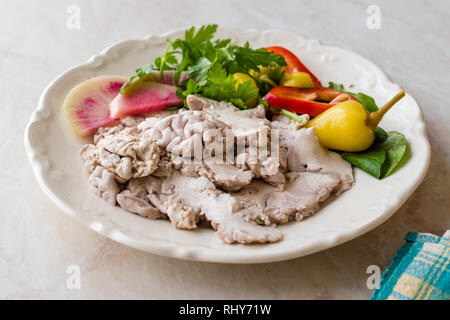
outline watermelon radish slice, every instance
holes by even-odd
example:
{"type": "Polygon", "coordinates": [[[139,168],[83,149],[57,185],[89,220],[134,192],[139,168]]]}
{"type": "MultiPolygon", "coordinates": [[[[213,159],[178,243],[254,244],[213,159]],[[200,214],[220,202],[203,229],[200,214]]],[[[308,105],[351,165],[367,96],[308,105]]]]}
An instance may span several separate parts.
{"type": "MultiPolygon", "coordinates": [[[[162,76],[160,72],[152,72],[149,76],[149,78],[156,82],[158,82],[170,85],[175,85],[174,81],[175,71],[170,70],[168,71],[163,71],[163,72],[162,76]]],[[[187,72],[181,72],[178,82],[178,85],[181,85],[185,80],[189,78],[187,72]]]]}
{"type": "Polygon", "coordinates": [[[95,133],[98,128],[109,124],[119,119],[111,117],[109,106],[112,100],[115,98],[121,87],[128,79],[116,76],[100,76],[85,81],[73,88],[67,96],[64,102],[64,109],[75,133],[80,136],[86,136],[95,133]]]}
{"type": "MultiPolygon", "coordinates": [[[[175,71],[171,70],[167,70],[169,71],[163,71],[162,75],[159,71],[155,71],[149,74],[144,75],[138,79],[137,79],[133,81],[125,87],[123,92],[125,93],[131,87],[138,82],[143,81],[153,81],[169,85],[175,85],[175,71]]],[[[184,71],[180,74],[177,85],[181,86],[182,83],[189,78],[188,73],[184,71]]]]}
{"type": "Polygon", "coordinates": [[[149,112],[160,111],[170,107],[179,106],[183,105],[183,99],[176,96],[177,87],[153,81],[147,75],[134,82],[130,86],[125,89],[123,94],[118,94],[110,104],[110,110],[112,118],[120,118],[126,116],[149,112]]]}

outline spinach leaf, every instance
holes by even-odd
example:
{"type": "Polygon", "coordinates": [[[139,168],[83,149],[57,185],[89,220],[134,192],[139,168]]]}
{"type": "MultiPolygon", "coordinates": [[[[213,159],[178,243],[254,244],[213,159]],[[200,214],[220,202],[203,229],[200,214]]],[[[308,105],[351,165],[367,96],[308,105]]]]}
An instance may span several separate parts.
{"type": "Polygon", "coordinates": [[[378,110],[378,108],[373,98],[363,93],[356,93],[346,92],[349,94],[354,96],[358,101],[360,103],[370,112],[373,112],[378,110]]]}
{"type": "Polygon", "coordinates": [[[382,178],[390,175],[400,162],[405,154],[408,146],[406,138],[401,134],[397,132],[393,131],[389,132],[387,140],[381,145],[386,151],[386,158],[383,164],[382,169],[382,178]]]}
{"type": "Polygon", "coordinates": [[[380,180],[381,176],[383,163],[385,162],[386,157],[386,153],[384,149],[379,145],[378,146],[372,147],[368,150],[363,152],[358,153],[354,152],[348,152],[342,153],[342,157],[347,161],[353,165],[357,167],[370,174],[380,180]]]}
{"type": "Polygon", "coordinates": [[[329,88],[331,88],[351,95],[355,97],[358,101],[360,103],[370,112],[373,112],[378,110],[378,108],[373,98],[365,94],[360,92],[358,93],[354,93],[347,91],[344,90],[344,86],[342,84],[338,84],[333,82],[329,82],[329,88]]]}
{"type": "Polygon", "coordinates": [[[386,133],[382,128],[377,128],[376,135],[376,139],[373,145],[368,150],[361,152],[346,152],[342,153],[342,157],[351,164],[365,171],[375,177],[381,179],[391,174],[401,161],[406,152],[408,144],[405,137],[400,133],[393,131],[386,133]]]}
{"type": "Polygon", "coordinates": [[[380,127],[377,127],[375,133],[375,142],[373,143],[383,143],[388,137],[388,135],[385,130],[380,127]]]}

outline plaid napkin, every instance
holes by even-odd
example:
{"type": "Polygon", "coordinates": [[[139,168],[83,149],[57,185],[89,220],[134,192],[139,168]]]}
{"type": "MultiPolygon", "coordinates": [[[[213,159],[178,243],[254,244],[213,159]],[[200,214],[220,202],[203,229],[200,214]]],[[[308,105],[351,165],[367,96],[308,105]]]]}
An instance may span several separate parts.
{"type": "Polygon", "coordinates": [[[449,264],[450,260],[450,230],[446,230],[448,231],[441,237],[425,233],[408,233],[406,237],[406,241],[392,261],[391,265],[386,268],[381,277],[380,289],[376,289],[370,299],[377,300],[450,300],[450,268],[449,264]]]}

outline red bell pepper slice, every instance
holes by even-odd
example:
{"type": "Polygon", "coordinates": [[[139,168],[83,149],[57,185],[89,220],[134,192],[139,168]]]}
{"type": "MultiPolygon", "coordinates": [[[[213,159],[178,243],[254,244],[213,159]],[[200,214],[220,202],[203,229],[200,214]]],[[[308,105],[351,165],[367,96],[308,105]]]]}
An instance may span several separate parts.
{"type": "Polygon", "coordinates": [[[316,116],[331,107],[341,102],[348,100],[356,100],[356,98],[346,93],[344,93],[334,89],[321,87],[319,88],[300,88],[283,86],[279,86],[272,89],[264,98],[268,103],[272,107],[283,109],[298,113],[305,114],[312,116],[316,116]]]}
{"type": "Polygon", "coordinates": [[[296,72],[305,72],[309,74],[315,87],[322,87],[322,86],[319,80],[301,61],[296,55],[287,49],[283,47],[278,46],[274,46],[265,48],[270,52],[271,51],[282,56],[286,60],[287,66],[283,67],[287,75],[296,72]]]}

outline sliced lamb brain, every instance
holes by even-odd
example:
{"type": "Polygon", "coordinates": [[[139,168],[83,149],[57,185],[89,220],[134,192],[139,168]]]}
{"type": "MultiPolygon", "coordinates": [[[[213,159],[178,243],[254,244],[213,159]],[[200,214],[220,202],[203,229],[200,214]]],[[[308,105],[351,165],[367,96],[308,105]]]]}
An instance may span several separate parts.
{"type": "Polygon", "coordinates": [[[239,243],[259,243],[274,242],[281,239],[281,234],[277,229],[267,226],[261,226],[257,224],[261,222],[266,225],[269,221],[260,208],[242,209],[240,203],[234,196],[216,189],[213,183],[204,177],[196,178],[183,176],[177,170],[173,175],[165,179],[161,179],[150,176],[147,179],[147,189],[149,193],[148,198],[152,204],[163,212],[168,214],[171,221],[174,217],[174,212],[170,212],[169,207],[177,207],[176,203],[183,204],[183,213],[190,214],[190,218],[184,218],[182,220],[193,219],[192,214],[206,217],[217,230],[217,236],[228,243],[238,242],[239,243]]]}
{"type": "Polygon", "coordinates": [[[85,81],[73,88],[67,96],[64,102],[64,110],[76,134],[82,136],[86,136],[95,132],[99,127],[107,125],[117,120],[110,116],[110,111],[109,106],[111,102],[115,97],[127,79],[122,77],[114,76],[100,76],[85,81]]]}
{"type": "Polygon", "coordinates": [[[249,170],[244,170],[230,164],[217,164],[212,161],[210,162],[206,162],[204,167],[206,172],[204,175],[209,179],[216,185],[228,191],[236,191],[241,189],[242,187],[251,183],[253,177],[253,173],[249,170]]]}
{"type": "Polygon", "coordinates": [[[193,229],[197,228],[197,225],[199,221],[199,217],[197,213],[191,207],[183,205],[179,203],[170,202],[166,204],[167,208],[167,215],[175,228],[180,229],[193,229]]]}
{"type": "Polygon", "coordinates": [[[164,179],[160,179],[153,177],[148,177],[146,186],[149,193],[149,199],[151,203],[165,213],[167,211],[166,204],[173,202],[179,202],[191,207],[197,212],[203,215],[215,225],[222,223],[225,219],[233,213],[239,210],[239,202],[227,193],[221,192],[215,188],[214,184],[205,177],[196,178],[183,176],[177,170],[169,177],[164,179]]]}
{"type": "Polygon", "coordinates": [[[266,119],[264,106],[260,105],[254,108],[246,110],[241,110],[237,108],[232,104],[228,102],[211,100],[197,95],[189,95],[186,101],[189,108],[196,111],[201,111],[222,122],[231,128],[232,133],[236,139],[235,149],[237,153],[235,159],[236,165],[242,168],[249,169],[253,172],[255,177],[261,177],[270,183],[282,189],[284,188],[285,157],[284,150],[279,147],[278,141],[272,141],[271,128],[271,123],[266,119]]]}
{"type": "Polygon", "coordinates": [[[189,177],[198,177],[203,176],[210,180],[217,187],[223,190],[230,191],[238,191],[244,186],[250,184],[254,175],[250,170],[243,170],[231,164],[221,163],[217,163],[212,159],[205,159],[201,162],[195,163],[190,159],[182,158],[184,157],[173,156],[172,158],[173,164],[176,169],[179,169],[182,174],[189,177]]]}
{"type": "Polygon", "coordinates": [[[115,179],[113,174],[107,170],[100,166],[97,166],[94,170],[89,177],[89,181],[91,186],[91,191],[95,193],[99,197],[103,198],[111,204],[114,205],[116,204],[116,197],[120,190],[115,179]]]}
{"type": "Polygon", "coordinates": [[[123,94],[118,94],[110,104],[110,108],[111,116],[116,118],[148,112],[160,111],[169,107],[180,106],[183,104],[183,99],[176,96],[177,87],[153,81],[146,81],[145,78],[137,81],[126,89],[123,94]]]}
{"type": "Polygon", "coordinates": [[[282,237],[281,231],[271,226],[262,226],[255,223],[254,222],[260,214],[261,210],[255,207],[244,209],[230,216],[224,223],[220,224],[216,233],[219,238],[228,243],[233,243],[235,242],[247,244],[254,243],[268,243],[280,241],[282,237]]]}
{"type": "Polygon", "coordinates": [[[306,217],[313,215],[319,208],[319,204],[328,198],[339,183],[339,178],[335,175],[310,172],[303,172],[293,181],[287,187],[285,191],[281,192],[273,192],[268,197],[265,206],[265,213],[268,214],[275,223],[285,223],[294,219],[298,221],[306,217]]]}
{"type": "Polygon", "coordinates": [[[246,110],[241,110],[237,108],[232,104],[224,101],[221,102],[204,98],[196,95],[189,95],[186,99],[189,109],[194,110],[203,111],[226,124],[232,128],[233,133],[236,137],[253,135],[256,133],[263,131],[268,131],[270,127],[270,122],[265,117],[265,109],[263,105],[260,105],[255,108],[246,110]]]}
{"type": "Polygon", "coordinates": [[[292,220],[300,220],[314,214],[319,208],[319,204],[329,197],[331,193],[339,183],[339,179],[336,175],[311,172],[296,173],[291,182],[287,184],[285,191],[279,191],[266,183],[261,181],[256,181],[244,188],[238,193],[234,195],[241,203],[244,206],[250,208],[255,206],[263,209],[265,214],[269,216],[272,221],[277,224],[281,224],[286,223],[292,220]]]}
{"type": "Polygon", "coordinates": [[[336,175],[340,178],[340,182],[334,191],[337,195],[351,188],[354,182],[353,172],[350,164],[346,161],[337,153],[329,150],[322,146],[319,141],[314,132],[314,128],[302,129],[297,130],[291,125],[294,121],[282,115],[283,119],[278,118],[272,122],[272,127],[278,129],[280,134],[280,145],[287,149],[287,162],[289,171],[299,172],[303,171],[327,173],[336,175]]]}
{"type": "Polygon", "coordinates": [[[162,216],[159,210],[154,207],[147,201],[134,195],[128,190],[124,190],[118,194],[116,198],[119,205],[124,209],[130,212],[135,213],[147,218],[156,219],[160,218],[162,216]]]}
{"type": "Polygon", "coordinates": [[[122,208],[130,212],[135,213],[147,218],[156,219],[160,218],[163,216],[161,212],[149,203],[146,198],[148,194],[145,188],[145,178],[138,178],[136,179],[131,179],[128,183],[125,189],[116,195],[117,202],[122,208]]]}
{"type": "Polygon", "coordinates": [[[317,172],[333,174],[337,175],[340,179],[340,182],[334,191],[337,195],[351,188],[354,182],[353,172],[350,164],[346,161],[337,153],[326,149],[319,143],[318,139],[314,133],[314,128],[308,129],[301,129],[295,132],[290,141],[287,155],[288,159],[288,169],[294,171],[299,171],[302,165],[309,172],[317,172]]]}

